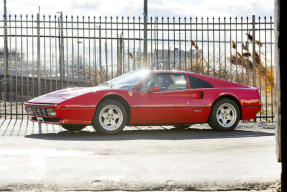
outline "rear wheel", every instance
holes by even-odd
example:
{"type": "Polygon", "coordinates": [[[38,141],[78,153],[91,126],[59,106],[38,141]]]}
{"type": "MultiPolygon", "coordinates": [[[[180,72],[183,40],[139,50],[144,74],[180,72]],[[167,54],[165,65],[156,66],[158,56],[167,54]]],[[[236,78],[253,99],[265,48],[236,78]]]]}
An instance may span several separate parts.
{"type": "Polygon", "coordinates": [[[77,131],[79,131],[86,127],[86,125],[72,124],[62,124],[61,126],[65,129],[72,132],[77,131]]]}
{"type": "Polygon", "coordinates": [[[116,100],[111,99],[107,99],[102,102],[97,109],[94,117],[93,126],[96,131],[105,134],[116,134],[120,132],[125,126],[127,122],[127,113],[125,108],[123,104],[120,102],[116,100]]]}
{"type": "Polygon", "coordinates": [[[227,98],[223,98],[214,104],[209,118],[208,123],[212,129],[219,131],[230,131],[234,129],[237,125],[240,119],[240,110],[238,104],[232,100],[227,98]]]}

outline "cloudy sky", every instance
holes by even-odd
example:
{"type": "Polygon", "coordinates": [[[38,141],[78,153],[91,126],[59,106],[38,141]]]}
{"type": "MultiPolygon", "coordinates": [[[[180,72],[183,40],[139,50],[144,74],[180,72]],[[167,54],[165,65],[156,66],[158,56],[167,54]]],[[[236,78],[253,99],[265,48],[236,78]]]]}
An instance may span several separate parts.
{"type": "MultiPolygon", "coordinates": [[[[214,17],[223,16],[250,16],[254,14],[258,16],[274,16],[274,0],[149,0],[149,16],[200,16],[216,16],[214,17]]],[[[38,8],[40,5],[41,14],[49,14],[54,15],[56,12],[61,11],[66,15],[112,16],[141,16],[143,12],[143,0],[7,0],[7,9],[9,14],[35,14],[38,12],[38,8]]],[[[3,15],[3,0],[2,1],[1,10],[0,14],[3,15]]]]}

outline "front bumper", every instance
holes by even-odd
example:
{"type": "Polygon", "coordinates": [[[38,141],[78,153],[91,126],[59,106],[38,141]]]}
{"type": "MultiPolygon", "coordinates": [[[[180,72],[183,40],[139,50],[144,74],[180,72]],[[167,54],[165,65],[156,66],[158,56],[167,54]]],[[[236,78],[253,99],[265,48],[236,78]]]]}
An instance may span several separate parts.
{"type": "Polygon", "coordinates": [[[76,124],[91,125],[92,123],[92,121],[77,120],[65,119],[49,118],[43,118],[43,122],[42,120],[40,121],[35,118],[36,117],[32,117],[29,119],[33,122],[38,122],[50,124],[59,124],[57,125],[65,124],[76,124]]]}
{"type": "Polygon", "coordinates": [[[55,104],[49,104],[29,103],[25,103],[25,106],[26,112],[28,107],[33,108],[39,109],[40,113],[36,113],[30,114],[27,111],[27,115],[30,116],[30,120],[34,122],[39,122],[51,124],[81,124],[88,125],[92,124],[93,117],[95,112],[95,108],[87,107],[65,107],[59,106],[55,104]],[[56,112],[56,116],[49,116],[44,112],[42,113],[41,111],[46,111],[44,110],[48,108],[53,108],[56,112]]]}

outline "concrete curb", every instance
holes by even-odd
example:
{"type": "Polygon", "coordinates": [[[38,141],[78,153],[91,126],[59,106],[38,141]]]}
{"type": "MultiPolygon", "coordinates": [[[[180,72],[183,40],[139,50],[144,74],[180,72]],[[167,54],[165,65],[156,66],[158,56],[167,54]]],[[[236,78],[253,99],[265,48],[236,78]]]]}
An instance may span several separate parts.
{"type": "Polygon", "coordinates": [[[73,186],[53,185],[50,184],[36,183],[25,184],[21,183],[15,183],[0,185],[0,191],[28,191],[32,190],[57,191],[203,191],[236,191],[241,190],[248,191],[253,190],[257,191],[266,190],[271,188],[279,183],[279,181],[270,181],[268,182],[264,181],[260,182],[256,181],[244,182],[233,181],[229,183],[223,182],[218,182],[208,181],[202,182],[184,181],[175,181],[171,180],[164,182],[130,181],[117,181],[99,180],[95,180],[91,183],[81,184],[77,184],[73,186]]]}

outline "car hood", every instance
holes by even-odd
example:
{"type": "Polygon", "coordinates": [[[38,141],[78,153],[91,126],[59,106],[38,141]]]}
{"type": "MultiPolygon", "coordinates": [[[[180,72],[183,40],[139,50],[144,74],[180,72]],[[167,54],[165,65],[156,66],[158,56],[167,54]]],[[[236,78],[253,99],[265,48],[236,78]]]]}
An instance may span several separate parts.
{"type": "Polygon", "coordinates": [[[27,102],[28,103],[32,103],[51,104],[57,104],[64,101],[81,95],[106,89],[111,89],[108,87],[101,86],[98,86],[94,87],[82,87],[68,88],[55,91],[32,99],[27,102]]]}

